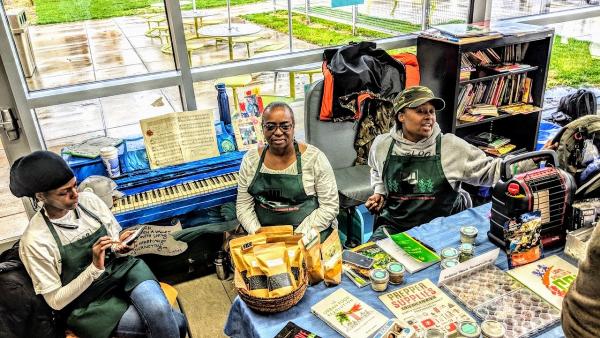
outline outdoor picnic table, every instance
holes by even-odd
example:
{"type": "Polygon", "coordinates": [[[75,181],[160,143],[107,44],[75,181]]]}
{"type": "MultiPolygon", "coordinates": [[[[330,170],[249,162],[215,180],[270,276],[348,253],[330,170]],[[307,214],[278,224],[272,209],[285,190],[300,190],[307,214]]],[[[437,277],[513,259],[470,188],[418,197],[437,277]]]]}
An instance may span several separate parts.
{"type": "Polygon", "coordinates": [[[227,38],[228,42],[229,54],[229,59],[233,61],[233,37],[237,37],[251,35],[259,33],[263,28],[259,26],[252,24],[235,24],[230,24],[232,25],[225,24],[209,25],[199,28],[198,31],[199,35],[207,37],[218,37],[227,38]]]}

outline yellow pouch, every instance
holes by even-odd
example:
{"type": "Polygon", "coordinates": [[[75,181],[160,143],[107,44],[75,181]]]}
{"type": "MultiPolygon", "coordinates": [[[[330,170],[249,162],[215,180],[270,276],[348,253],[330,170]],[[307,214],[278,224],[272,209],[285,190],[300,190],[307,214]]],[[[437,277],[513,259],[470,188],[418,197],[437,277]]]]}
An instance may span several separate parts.
{"type": "Polygon", "coordinates": [[[261,270],[268,278],[268,294],[270,298],[280,297],[290,293],[296,288],[290,268],[289,259],[286,246],[282,241],[277,243],[272,243],[256,246],[254,249],[254,254],[261,270]]]}
{"type": "Polygon", "coordinates": [[[343,251],[339,235],[338,230],[334,229],[327,239],[321,244],[321,253],[323,261],[324,273],[324,281],[327,286],[337,285],[341,283],[342,267],[342,251],[343,251]]]}
{"type": "Polygon", "coordinates": [[[309,285],[315,285],[322,281],[324,277],[324,273],[321,258],[321,251],[320,236],[319,232],[314,229],[312,229],[310,233],[303,237],[299,242],[300,247],[305,261],[309,277],[309,285]]]}

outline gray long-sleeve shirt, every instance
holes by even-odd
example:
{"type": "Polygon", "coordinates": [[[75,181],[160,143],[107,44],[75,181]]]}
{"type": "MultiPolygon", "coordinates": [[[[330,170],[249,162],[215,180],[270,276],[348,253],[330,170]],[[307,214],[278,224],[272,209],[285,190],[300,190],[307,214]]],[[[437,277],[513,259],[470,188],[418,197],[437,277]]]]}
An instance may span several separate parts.
{"type": "Polygon", "coordinates": [[[502,159],[487,156],[483,151],[460,138],[452,134],[442,134],[437,122],[431,136],[418,142],[413,142],[404,138],[401,130],[394,126],[389,133],[377,136],[370,149],[368,163],[371,168],[371,185],[376,193],[387,195],[387,190],[383,181],[383,169],[385,161],[391,142],[394,142],[392,154],[410,156],[433,156],[436,152],[436,137],[441,134],[441,162],[443,171],[446,178],[455,191],[459,191],[461,182],[467,183],[478,186],[492,186],[500,177],[502,159]]]}

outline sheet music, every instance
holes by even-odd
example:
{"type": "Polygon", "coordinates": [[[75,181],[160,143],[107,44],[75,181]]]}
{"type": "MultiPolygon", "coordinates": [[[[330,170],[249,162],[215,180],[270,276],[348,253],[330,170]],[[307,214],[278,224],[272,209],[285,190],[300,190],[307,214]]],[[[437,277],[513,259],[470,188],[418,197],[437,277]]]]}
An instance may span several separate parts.
{"type": "Polygon", "coordinates": [[[188,112],[172,113],[147,119],[140,121],[149,162],[152,169],[194,161],[219,155],[212,111],[192,111],[188,112]]]}
{"type": "Polygon", "coordinates": [[[193,111],[189,112],[177,113],[181,140],[181,149],[185,162],[200,160],[200,159],[219,156],[216,133],[214,126],[213,115],[212,111],[193,111]]]}

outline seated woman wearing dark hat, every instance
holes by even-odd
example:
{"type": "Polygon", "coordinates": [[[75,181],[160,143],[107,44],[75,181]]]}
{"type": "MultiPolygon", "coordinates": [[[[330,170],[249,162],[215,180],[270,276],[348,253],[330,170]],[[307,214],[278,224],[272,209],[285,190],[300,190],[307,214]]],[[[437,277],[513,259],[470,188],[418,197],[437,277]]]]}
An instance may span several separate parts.
{"type": "Polygon", "coordinates": [[[107,262],[106,250],[112,250],[118,253],[126,253],[131,248],[121,243],[132,231],[125,231],[119,235],[120,227],[110,210],[98,196],[88,192],[77,193],[76,180],[72,171],[60,156],[48,151],[36,151],[15,161],[10,170],[10,190],[15,196],[32,198],[36,204],[41,202],[41,207],[31,220],[20,242],[19,254],[33,282],[35,292],[42,295],[52,309],[59,310],[66,319],[67,327],[80,337],[125,337],[145,335],[152,337],[185,337],[186,325],[183,314],[173,311],[153,274],[144,262],[131,256],[116,257],[107,262]]]}
{"type": "Polygon", "coordinates": [[[427,222],[437,217],[450,215],[461,210],[463,204],[459,191],[463,182],[478,186],[492,186],[500,177],[502,158],[490,158],[481,150],[453,134],[442,134],[439,126],[436,121],[436,110],[444,109],[445,101],[436,97],[428,87],[414,86],[404,90],[394,99],[394,107],[396,123],[388,133],[377,136],[370,149],[368,162],[371,169],[371,184],[375,192],[364,205],[372,212],[379,213],[376,226],[380,225],[373,234],[372,240],[384,238],[383,227],[391,234],[398,233],[427,222]]]}

